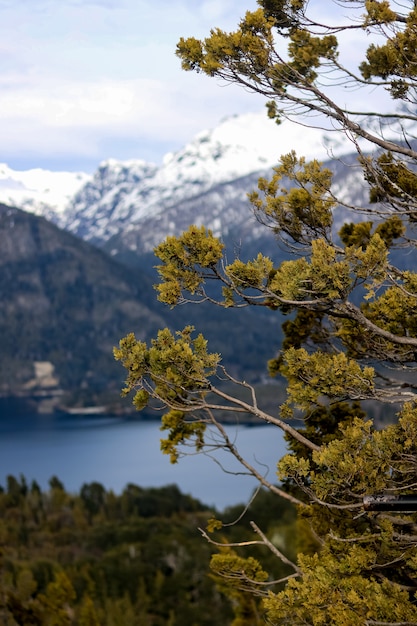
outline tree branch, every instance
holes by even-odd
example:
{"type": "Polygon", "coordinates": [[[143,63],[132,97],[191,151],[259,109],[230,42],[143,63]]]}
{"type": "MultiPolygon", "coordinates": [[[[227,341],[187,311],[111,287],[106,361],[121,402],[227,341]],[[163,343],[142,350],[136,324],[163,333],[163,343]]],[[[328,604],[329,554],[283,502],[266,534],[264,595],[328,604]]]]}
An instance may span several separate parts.
{"type": "Polygon", "coordinates": [[[272,553],[276,556],[285,564],[291,567],[295,572],[298,576],[302,576],[302,570],[294,563],[285,556],[266,536],[260,529],[255,522],[251,521],[250,523],[255,532],[262,538],[262,543],[268,547],[272,553]]]}
{"type": "Polygon", "coordinates": [[[395,344],[415,347],[417,350],[417,338],[397,335],[383,329],[376,325],[367,318],[357,306],[350,302],[342,302],[344,303],[334,305],[334,310],[330,314],[339,314],[343,317],[357,321],[359,324],[375,334],[395,344]]]}
{"type": "MultiPolygon", "coordinates": [[[[253,415],[270,424],[275,425],[311,450],[316,451],[320,451],[320,446],[315,444],[305,437],[295,429],[279,418],[274,417],[260,409],[255,405],[251,405],[222,391],[212,386],[211,391],[217,395],[225,399],[238,406],[248,413],[253,415]]],[[[212,405],[208,404],[207,406],[211,409],[216,409],[221,408],[217,405],[212,405]]]]}

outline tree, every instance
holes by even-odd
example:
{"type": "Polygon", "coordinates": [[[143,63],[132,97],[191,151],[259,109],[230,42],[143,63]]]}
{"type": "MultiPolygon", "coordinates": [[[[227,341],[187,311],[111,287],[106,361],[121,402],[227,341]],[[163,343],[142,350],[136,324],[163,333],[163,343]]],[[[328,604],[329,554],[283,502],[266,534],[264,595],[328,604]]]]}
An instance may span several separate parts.
{"type": "MultiPolygon", "coordinates": [[[[417,350],[417,289],[415,224],[417,213],[417,145],[413,133],[416,127],[417,9],[413,2],[361,1],[340,0],[332,4],[331,19],[326,24],[310,3],[302,0],[259,0],[260,9],[246,13],[235,32],[227,33],[215,28],[205,40],[181,39],[176,50],[185,70],[195,70],[242,86],[267,98],[268,115],[279,123],[284,119],[346,135],[358,156],[356,166],[369,186],[370,202],[365,206],[348,206],[332,187],[332,172],[314,159],[310,162],[293,152],[282,156],[270,179],[263,178],[249,196],[255,215],[295,255],[277,266],[261,252],[252,261],[226,260],[223,243],[204,227],[192,226],[178,238],[170,236],[155,249],[161,282],[157,287],[159,299],[171,306],[186,302],[208,301],[223,307],[264,306],[289,316],[282,348],[269,364],[271,374],[285,376],[288,396],[277,415],[261,410],[254,386],[231,377],[221,365],[220,355],[210,353],[205,339],[190,326],[175,334],[163,328],[149,346],[128,334],[114,353],[128,371],[125,393],[135,390],[134,403],[139,410],[154,401],[166,409],[161,426],[168,434],[160,445],[175,463],[187,444],[203,452],[212,442],[205,434],[215,428],[218,445],[226,448],[265,488],[297,505],[304,536],[296,562],[288,560],[255,523],[256,537],[291,567],[291,574],[274,586],[258,563],[222,554],[213,562],[214,570],[239,587],[264,597],[264,605],[271,624],[398,625],[417,624],[416,594],[417,546],[417,518],[411,513],[367,511],[362,504],[366,494],[415,494],[417,474],[417,401],[413,381],[417,350]],[[250,415],[285,431],[291,452],[278,462],[280,487],[267,480],[238,450],[217,416],[226,412],[250,415]],[[388,404],[396,416],[389,425],[377,429],[368,411],[369,402],[388,404]],[[364,57],[356,70],[351,65],[345,43],[352,34],[364,57]],[[343,212],[344,224],[337,234],[334,225],[338,212],[343,212]],[[290,422],[294,416],[305,421],[302,429],[290,422]],[[373,102],[383,103],[384,111],[372,108],[373,102]],[[360,93],[362,108],[354,107],[360,93]]],[[[211,531],[222,524],[214,520],[211,531]]]]}

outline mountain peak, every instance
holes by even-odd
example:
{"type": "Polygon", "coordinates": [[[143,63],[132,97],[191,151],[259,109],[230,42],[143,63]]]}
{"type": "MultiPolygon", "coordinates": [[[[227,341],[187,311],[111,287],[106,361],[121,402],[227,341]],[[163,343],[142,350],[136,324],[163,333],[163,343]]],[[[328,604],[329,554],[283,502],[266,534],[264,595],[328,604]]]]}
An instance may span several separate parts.
{"type": "Polygon", "coordinates": [[[215,128],[201,131],[183,148],[168,158],[161,169],[170,169],[180,164],[184,172],[184,166],[193,171],[193,179],[199,168],[201,177],[215,178],[217,182],[222,182],[276,165],[281,155],[293,149],[308,158],[318,157],[328,159],[328,154],[323,130],[309,129],[285,122],[278,126],[274,121],[268,118],[264,112],[231,116],[224,119],[215,128]]]}
{"type": "MultiPolygon", "coordinates": [[[[284,121],[279,126],[262,111],[226,117],[215,128],[202,130],[180,150],[166,155],[161,166],[138,159],[121,161],[111,158],[101,162],[93,176],[81,173],[53,172],[37,169],[20,172],[13,171],[6,165],[0,166],[0,200],[44,216],[77,235],[97,243],[106,241],[129,226],[138,227],[146,220],[158,218],[165,235],[177,230],[178,224],[167,218],[167,212],[173,207],[200,197],[212,190],[249,176],[264,174],[279,162],[281,156],[293,150],[300,156],[327,160],[335,154],[345,154],[353,150],[345,136],[284,121]]],[[[204,215],[199,215],[199,220],[205,221],[204,215]]]]}
{"type": "Polygon", "coordinates": [[[83,172],[57,172],[36,168],[23,171],[14,170],[6,164],[0,164],[0,202],[18,207],[53,220],[63,214],[69,202],[73,197],[89,180],[91,176],[83,172]]]}

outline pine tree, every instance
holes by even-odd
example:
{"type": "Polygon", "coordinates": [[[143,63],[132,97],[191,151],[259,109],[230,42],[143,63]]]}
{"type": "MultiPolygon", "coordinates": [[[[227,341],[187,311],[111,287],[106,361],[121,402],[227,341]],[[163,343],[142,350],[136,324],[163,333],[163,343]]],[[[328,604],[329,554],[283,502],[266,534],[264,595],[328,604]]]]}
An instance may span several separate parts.
{"type": "MultiPolygon", "coordinates": [[[[417,10],[413,2],[364,1],[330,3],[332,19],[327,22],[314,12],[314,3],[298,0],[259,0],[260,9],[247,13],[233,33],[213,29],[205,40],[181,39],[176,50],[184,68],[238,84],[266,97],[268,115],[278,123],[285,119],[328,128],[331,133],[346,135],[358,155],[356,166],[369,186],[370,202],[365,206],[348,206],[332,187],[332,172],[316,160],[309,161],[293,152],[282,156],[270,179],[263,178],[249,196],[256,218],[296,255],[277,266],[261,252],[251,261],[227,260],[222,242],[204,227],[192,226],[179,237],[169,237],[154,250],[160,260],[158,298],[169,305],[206,300],[223,307],[264,306],[290,316],[285,325],[286,341],[269,365],[271,374],[286,377],[287,398],[275,415],[260,408],[254,387],[227,374],[218,355],[209,352],[206,340],[189,326],[176,334],[162,329],[149,346],[128,334],[114,353],[128,371],[125,393],[135,390],[135,404],[139,410],[155,399],[167,409],[161,424],[167,435],[161,447],[176,462],[185,443],[201,451],[211,444],[206,432],[214,428],[221,443],[265,488],[297,505],[301,540],[296,562],[281,553],[256,524],[252,525],[257,537],[290,567],[291,574],[274,586],[258,563],[222,554],[214,558],[213,568],[235,587],[262,596],[270,624],[355,626],[359,624],[387,626],[416,624],[417,518],[412,512],[367,510],[363,497],[378,494],[399,496],[415,494],[417,479],[417,397],[413,381],[417,349],[417,288],[415,223],[417,219],[417,146],[416,142],[417,10]],[[248,459],[244,459],[218,419],[225,411],[250,415],[285,431],[291,453],[278,461],[280,487],[266,479],[248,459]],[[387,404],[395,416],[387,426],[376,428],[369,411],[370,403],[387,404]],[[357,70],[350,63],[346,34],[351,36],[365,52],[357,70]],[[339,232],[334,232],[339,210],[351,215],[339,232]],[[372,103],[387,101],[387,108],[379,111],[372,103]],[[301,429],[290,419],[304,419],[301,429]],[[361,92],[362,109],[355,107],[361,92]],[[216,296],[211,284],[220,285],[216,296]]],[[[209,531],[222,525],[214,519],[209,531]]]]}

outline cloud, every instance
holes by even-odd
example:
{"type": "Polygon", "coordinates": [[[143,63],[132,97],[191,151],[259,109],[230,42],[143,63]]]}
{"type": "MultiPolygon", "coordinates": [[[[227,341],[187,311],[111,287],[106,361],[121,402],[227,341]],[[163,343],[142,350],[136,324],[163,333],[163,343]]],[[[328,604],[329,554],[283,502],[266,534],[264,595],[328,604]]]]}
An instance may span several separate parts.
{"type": "Polygon", "coordinates": [[[149,150],[153,141],[160,146],[166,146],[169,150],[178,148],[203,128],[214,126],[224,114],[244,111],[262,105],[237,88],[222,89],[208,78],[185,75],[171,83],[153,79],[137,79],[127,80],[103,79],[93,82],[81,82],[45,77],[37,83],[3,90],[3,96],[0,101],[0,117],[8,122],[0,127],[0,145],[7,151],[15,155],[22,151],[46,155],[49,151],[52,157],[67,151],[81,156],[96,155],[97,161],[107,157],[156,159],[154,150],[149,150]],[[118,153],[99,153],[104,144],[109,151],[112,137],[118,153]],[[123,152],[123,139],[128,142],[128,153],[123,152]],[[137,143],[136,154],[132,153],[134,139],[137,143]]]}
{"type": "Polygon", "coordinates": [[[257,8],[256,0],[250,0],[245,7],[239,0],[65,0],[0,0],[0,129],[1,161],[20,155],[33,155],[33,167],[37,158],[51,159],[51,168],[58,155],[71,155],[75,159],[135,158],[162,159],[163,151],[178,149],[198,131],[215,126],[224,116],[262,109],[263,99],[244,90],[207,77],[182,71],[179,60],[175,55],[176,44],[181,36],[205,37],[215,25],[227,30],[233,30],[246,10],[257,8]]]}
{"type": "MultiPolygon", "coordinates": [[[[229,1],[229,2],[222,0],[206,0],[200,4],[199,10],[201,15],[204,20],[209,20],[213,21],[213,27],[216,20],[223,19],[227,19],[232,12],[234,15],[234,3],[229,1]]],[[[245,11],[243,8],[242,10],[243,14],[245,11]]]]}
{"type": "Polygon", "coordinates": [[[156,156],[151,142],[160,147],[178,148],[200,130],[214,125],[226,115],[259,108],[261,102],[237,88],[220,88],[218,83],[205,77],[183,72],[175,55],[175,47],[180,35],[205,36],[216,21],[223,27],[234,27],[240,14],[240,3],[235,0],[224,1],[210,0],[197,4],[188,0],[117,0],[59,0],[22,0],[18,2],[0,3],[0,116],[3,122],[0,132],[3,159],[20,153],[46,155],[50,151],[51,159],[67,151],[81,157],[96,155],[98,160],[109,157],[124,158],[156,156]],[[117,153],[102,153],[102,149],[110,150],[112,139],[117,153]],[[138,154],[132,155],[134,140],[138,141],[138,154]],[[122,150],[125,139],[127,150],[122,150]]]}

